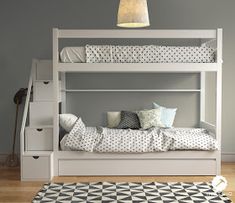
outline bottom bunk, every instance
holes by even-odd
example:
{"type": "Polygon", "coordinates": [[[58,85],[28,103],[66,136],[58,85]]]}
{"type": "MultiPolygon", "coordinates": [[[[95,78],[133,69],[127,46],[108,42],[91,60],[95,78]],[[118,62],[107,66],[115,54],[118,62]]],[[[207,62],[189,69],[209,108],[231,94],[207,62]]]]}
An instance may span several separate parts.
{"type": "Polygon", "coordinates": [[[220,150],[214,151],[173,151],[149,153],[136,154],[110,153],[92,153],[88,152],[66,151],[62,151],[54,152],[55,162],[55,166],[59,168],[55,168],[56,175],[61,176],[114,176],[118,175],[123,176],[134,176],[141,175],[145,176],[152,175],[215,175],[220,173],[220,150]]]}
{"type": "Polygon", "coordinates": [[[60,124],[68,132],[60,140],[60,146],[62,150],[54,152],[54,166],[55,175],[64,176],[132,176],[179,175],[213,175],[220,174],[220,149],[212,126],[202,122],[200,126],[204,128],[173,128],[153,127],[145,129],[114,129],[103,127],[86,127],[81,118],[74,117],[68,121],[73,125],[63,125],[69,122],[63,122],[62,115],[60,117],[60,124]]]}

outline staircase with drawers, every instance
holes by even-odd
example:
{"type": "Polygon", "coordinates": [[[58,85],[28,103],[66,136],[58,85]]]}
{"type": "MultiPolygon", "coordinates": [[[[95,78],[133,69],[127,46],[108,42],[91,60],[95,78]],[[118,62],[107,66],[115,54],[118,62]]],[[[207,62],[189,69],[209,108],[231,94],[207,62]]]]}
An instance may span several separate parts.
{"type": "Polygon", "coordinates": [[[52,62],[49,60],[38,60],[34,59],[32,65],[31,75],[28,87],[28,92],[26,100],[23,119],[21,131],[21,180],[25,181],[36,180],[50,180],[53,176],[53,168],[52,170],[53,162],[53,91],[52,68],[52,62]],[[32,88],[33,95],[30,94],[32,88]]]}

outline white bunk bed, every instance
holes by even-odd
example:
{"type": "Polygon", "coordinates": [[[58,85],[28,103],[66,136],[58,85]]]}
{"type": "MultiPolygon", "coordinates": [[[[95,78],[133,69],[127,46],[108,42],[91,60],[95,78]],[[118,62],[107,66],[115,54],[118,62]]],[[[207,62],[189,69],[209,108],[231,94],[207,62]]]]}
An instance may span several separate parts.
{"type": "MultiPolygon", "coordinates": [[[[51,174],[44,179],[49,179],[55,176],[74,176],[103,175],[211,175],[220,174],[221,170],[221,119],[222,85],[222,29],[208,30],[68,30],[53,28],[53,89],[54,93],[53,134],[53,150],[46,152],[33,151],[29,152],[25,151],[24,142],[24,130],[27,117],[27,111],[29,100],[29,95],[28,95],[21,132],[21,148],[22,160],[26,157],[29,162],[35,163],[35,159],[30,161],[29,157],[48,156],[49,164],[47,163],[51,174]],[[59,145],[59,104],[61,101],[62,113],[66,113],[66,91],[75,92],[83,91],[94,92],[155,92],[198,92],[200,96],[200,127],[207,129],[210,133],[214,135],[219,145],[218,150],[214,151],[172,151],[151,153],[137,154],[111,153],[95,153],[72,151],[61,151],[59,145]],[[166,39],[199,39],[202,44],[212,46],[216,48],[216,60],[212,63],[61,63],[59,56],[59,39],[78,38],[78,39],[87,38],[135,38],[137,39],[142,38],[146,39],[151,38],[155,39],[159,38],[166,39]],[[66,72],[87,73],[200,73],[200,90],[180,89],[114,89],[66,90],[66,72]],[[206,122],[205,96],[206,76],[206,72],[211,72],[216,73],[216,121],[215,125],[206,122]]],[[[32,83],[32,77],[29,83],[30,90],[32,83]]],[[[25,166],[22,164],[23,172],[25,166]]],[[[23,180],[28,178],[21,178],[23,180]]]]}
{"type": "MultiPolygon", "coordinates": [[[[54,100],[54,175],[141,175],[211,175],[220,174],[221,166],[221,119],[222,63],[222,29],[212,30],[60,30],[55,28],[53,31],[53,64],[54,100]],[[161,72],[186,73],[200,73],[201,77],[200,102],[200,127],[205,128],[214,133],[219,144],[219,151],[172,151],[161,153],[131,154],[104,154],[81,152],[59,151],[59,121],[58,117],[59,111],[58,107],[59,83],[59,76],[61,73],[62,79],[62,88],[65,88],[65,78],[63,74],[67,72],[90,72],[94,73],[109,72],[114,72],[157,73],[161,72]],[[217,49],[217,57],[215,63],[149,63],[145,64],[137,63],[67,63],[61,63],[59,57],[59,39],[64,38],[175,38],[182,38],[201,39],[201,43],[207,43],[214,44],[217,49]],[[205,122],[205,72],[215,72],[217,76],[216,105],[216,126],[205,122]]],[[[66,97],[64,92],[62,98],[62,111],[65,112],[65,107],[66,97]]]]}

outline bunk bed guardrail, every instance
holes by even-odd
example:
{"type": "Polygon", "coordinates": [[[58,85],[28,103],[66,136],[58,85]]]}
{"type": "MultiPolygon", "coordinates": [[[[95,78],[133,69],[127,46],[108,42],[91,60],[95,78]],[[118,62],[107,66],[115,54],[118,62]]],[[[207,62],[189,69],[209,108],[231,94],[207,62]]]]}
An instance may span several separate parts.
{"type": "Polygon", "coordinates": [[[61,72],[161,72],[173,72],[171,71],[180,72],[189,72],[212,71],[216,71],[219,69],[222,62],[222,29],[214,29],[208,30],[204,29],[192,30],[117,30],[69,30],[53,28],[53,62],[56,66],[56,69],[61,72]],[[98,39],[102,38],[113,39],[117,38],[120,39],[124,38],[155,39],[200,39],[202,45],[207,45],[211,46],[216,49],[217,54],[217,58],[215,63],[149,63],[144,63],[145,67],[143,70],[143,64],[139,63],[122,63],[122,67],[117,63],[64,63],[60,62],[59,55],[59,40],[68,38],[86,39],[93,38],[98,39]]]}

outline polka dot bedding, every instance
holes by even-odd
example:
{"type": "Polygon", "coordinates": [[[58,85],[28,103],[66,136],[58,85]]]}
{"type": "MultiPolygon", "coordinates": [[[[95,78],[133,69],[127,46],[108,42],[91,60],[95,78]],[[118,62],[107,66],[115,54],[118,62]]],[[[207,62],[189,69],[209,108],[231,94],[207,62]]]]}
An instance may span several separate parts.
{"type": "Polygon", "coordinates": [[[112,129],[100,127],[86,127],[86,132],[79,130],[81,129],[78,122],[77,122],[72,129],[69,134],[65,136],[61,142],[61,148],[63,149],[75,151],[100,152],[103,153],[107,152],[120,153],[133,153],[156,152],[160,152],[172,150],[214,150],[218,149],[218,145],[216,140],[204,129],[196,128],[172,128],[168,129],[160,128],[153,128],[146,130],[118,129],[112,129]]]}
{"type": "Polygon", "coordinates": [[[124,46],[102,45],[86,45],[85,49],[86,53],[86,62],[89,63],[211,63],[215,62],[215,49],[205,46],[196,47],[188,46],[158,46],[154,45],[136,46],[124,46]]]}

